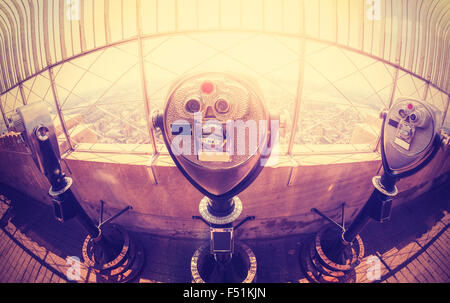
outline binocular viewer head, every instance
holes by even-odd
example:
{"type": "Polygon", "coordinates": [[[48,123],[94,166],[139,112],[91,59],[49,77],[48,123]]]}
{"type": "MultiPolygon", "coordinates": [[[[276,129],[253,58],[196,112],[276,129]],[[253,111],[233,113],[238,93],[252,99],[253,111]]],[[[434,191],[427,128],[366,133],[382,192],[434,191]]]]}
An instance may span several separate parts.
{"type": "Polygon", "coordinates": [[[174,84],[170,90],[163,112],[156,113],[153,117],[154,126],[160,128],[166,145],[177,166],[194,186],[207,196],[213,199],[228,199],[245,189],[261,170],[263,165],[260,161],[269,157],[270,152],[271,130],[270,115],[266,108],[257,85],[245,77],[223,73],[203,73],[183,77],[174,84]]]}
{"type": "Polygon", "coordinates": [[[388,167],[384,169],[388,169],[394,173],[400,174],[414,169],[420,166],[429,156],[435,146],[434,141],[439,134],[442,118],[442,114],[435,106],[415,99],[407,98],[401,98],[390,108],[386,115],[382,131],[383,144],[382,149],[382,155],[388,167]]]}
{"type": "Polygon", "coordinates": [[[31,152],[32,157],[36,165],[41,172],[45,174],[44,159],[40,146],[43,141],[48,141],[53,149],[53,154],[57,157],[56,161],[60,161],[60,152],[53,122],[47,107],[44,102],[35,102],[18,108],[12,118],[12,122],[10,126],[11,130],[22,134],[22,137],[26,143],[31,152]]]}

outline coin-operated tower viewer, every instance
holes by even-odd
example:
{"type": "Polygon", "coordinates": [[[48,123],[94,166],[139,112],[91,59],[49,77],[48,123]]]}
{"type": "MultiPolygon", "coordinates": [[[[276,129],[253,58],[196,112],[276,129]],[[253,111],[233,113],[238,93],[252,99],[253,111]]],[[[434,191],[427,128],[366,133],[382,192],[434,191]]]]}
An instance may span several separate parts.
{"type": "Polygon", "coordinates": [[[54,125],[46,104],[42,102],[35,102],[18,108],[12,118],[11,130],[20,133],[38,169],[47,179],[50,185],[48,193],[52,200],[55,218],[62,223],[75,218],[88,234],[83,244],[82,251],[84,262],[95,274],[97,282],[128,282],[137,280],[145,262],[145,253],[141,244],[124,229],[117,225],[111,224],[113,220],[130,210],[131,206],[126,207],[114,215],[103,221],[103,200],[100,206],[100,217],[97,224],[90,218],[72,191],[73,179],[66,176],[61,167],[61,158],[54,125]]]}
{"type": "Polygon", "coordinates": [[[331,228],[326,228],[317,234],[315,239],[310,247],[306,247],[302,260],[302,265],[308,279],[317,282],[347,282],[355,279],[354,269],[360,262],[364,255],[364,247],[362,239],[359,235],[366,225],[372,220],[383,223],[390,218],[392,203],[398,193],[396,182],[401,179],[413,175],[429,164],[437,153],[441,145],[440,128],[442,121],[442,113],[432,105],[420,100],[409,98],[399,98],[390,109],[382,113],[383,122],[381,130],[380,144],[383,172],[382,176],[374,176],[372,180],[372,192],[369,198],[348,227],[344,226],[344,208],[342,208],[342,219],[340,224],[332,220],[315,208],[311,209],[332,223],[331,228]]]}
{"type": "Polygon", "coordinates": [[[233,222],[241,215],[243,205],[237,195],[248,187],[260,173],[269,157],[273,146],[276,141],[279,121],[271,118],[264,104],[258,86],[245,77],[223,73],[202,73],[184,77],[175,83],[171,88],[163,111],[154,112],[152,118],[154,126],[160,128],[167,148],[177,167],[195,188],[206,196],[199,203],[200,216],[193,217],[204,221],[210,228],[210,242],[196,250],[191,261],[191,269],[192,277],[195,282],[253,282],[256,274],[256,259],[251,249],[242,243],[234,243],[234,231],[244,222],[255,217],[247,217],[240,223],[233,227],[233,222]]]}

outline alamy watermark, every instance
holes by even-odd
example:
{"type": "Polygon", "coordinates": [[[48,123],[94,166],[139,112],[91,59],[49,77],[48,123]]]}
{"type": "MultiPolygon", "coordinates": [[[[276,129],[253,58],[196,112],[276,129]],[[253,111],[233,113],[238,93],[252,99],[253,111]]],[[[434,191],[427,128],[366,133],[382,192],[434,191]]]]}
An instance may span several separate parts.
{"type": "Polygon", "coordinates": [[[75,256],[70,256],[66,258],[66,265],[68,265],[69,266],[66,272],[66,278],[70,281],[77,281],[81,280],[81,262],[79,258],[75,256]]]}
{"type": "Polygon", "coordinates": [[[366,4],[368,7],[366,10],[366,18],[369,20],[380,20],[381,18],[381,0],[366,0],[366,4]]]}
{"type": "MultiPolygon", "coordinates": [[[[381,20],[381,0],[366,0],[366,15],[367,19],[372,20],[381,20]]],[[[68,20],[72,21],[76,21],[80,20],[81,13],[81,9],[80,0],[66,0],[67,7],[66,14],[68,20]]]]}
{"type": "Polygon", "coordinates": [[[381,262],[379,258],[377,256],[371,255],[366,260],[366,264],[370,266],[369,267],[366,272],[366,278],[370,281],[380,280],[381,278],[381,262]]]}
{"type": "Polygon", "coordinates": [[[80,0],[66,0],[67,9],[66,10],[66,16],[68,20],[73,21],[79,21],[81,16],[81,5],[80,0]]]}

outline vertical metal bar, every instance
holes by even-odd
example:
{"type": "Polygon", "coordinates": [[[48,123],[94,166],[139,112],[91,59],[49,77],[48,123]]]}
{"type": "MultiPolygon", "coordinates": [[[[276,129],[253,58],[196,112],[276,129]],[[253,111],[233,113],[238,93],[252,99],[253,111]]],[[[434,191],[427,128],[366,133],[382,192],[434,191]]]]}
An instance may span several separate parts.
{"type": "MultiPolygon", "coordinates": [[[[218,2],[218,25],[219,29],[222,29],[222,1],[220,0],[218,2]]],[[[178,10],[176,8],[176,18],[175,22],[176,26],[176,30],[178,30],[177,23],[178,14],[178,10]]],[[[176,0],[175,0],[176,2],[178,1],[176,0]]]]}
{"type": "MultiPolygon", "coordinates": [[[[287,153],[288,155],[292,156],[292,150],[294,143],[295,136],[298,122],[303,88],[303,84],[305,64],[305,43],[306,43],[304,38],[300,38],[299,43],[300,43],[299,64],[299,68],[297,88],[293,121],[292,126],[287,153]]],[[[303,36],[305,31],[304,9],[305,9],[304,5],[304,1],[302,1],[301,7],[300,20],[302,20],[300,23],[301,28],[300,29],[301,36],[303,36]]]]}
{"type": "Polygon", "coordinates": [[[261,12],[262,24],[262,31],[265,31],[265,1],[263,0],[261,2],[261,8],[262,14],[261,12]]]}
{"type": "Polygon", "coordinates": [[[437,16],[440,16],[437,18],[436,27],[435,31],[437,32],[435,42],[435,55],[435,60],[433,60],[433,68],[430,69],[430,80],[437,85],[438,83],[438,74],[439,72],[438,67],[440,62],[442,58],[442,49],[445,49],[441,46],[444,42],[444,39],[438,37],[443,37],[443,31],[441,30],[444,26],[441,26],[441,22],[444,18],[443,17],[447,15],[448,15],[448,11],[442,10],[443,14],[437,16]]]}
{"type": "Polygon", "coordinates": [[[399,23],[399,26],[397,35],[397,39],[399,39],[397,43],[397,47],[395,61],[395,63],[398,67],[399,65],[401,60],[402,42],[403,21],[403,5],[400,10],[400,15],[397,19],[399,23]]]}
{"type": "MultiPolygon", "coordinates": [[[[70,25],[70,41],[72,53],[71,57],[72,56],[76,55],[75,54],[74,44],[73,33],[73,21],[71,17],[68,21],[70,25]]],[[[56,54],[55,55],[56,57],[56,54]]]]}
{"type": "Polygon", "coordinates": [[[426,101],[428,94],[430,83],[429,78],[427,78],[425,87],[423,96],[423,100],[426,101]]]}
{"type": "Polygon", "coordinates": [[[428,36],[427,35],[428,22],[428,17],[430,6],[427,6],[426,9],[425,19],[424,21],[426,22],[421,22],[423,26],[422,27],[422,37],[418,40],[422,43],[421,44],[420,50],[418,50],[418,56],[420,59],[417,74],[421,76],[421,78],[423,74],[423,70],[425,62],[425,58],[427,41],[428,36]]]}
{"type": "Polygon", "coordinates": [[[445,42],[444,38],[439,39],[439,37],[444,37],[444,27],[440,24],[443,19],[442,17],[447,13],[444,13],[441,17],[437,26],[438,35],[437,33],[437,35],[439,43],[438,47],[436,49],[437,55],[437,59],[434,66],[432,79],[434,79],[433,84],[434,82],[437,86],[439,82],[439,77],[440,73],[443,73],[439,69],[440,64],[443,59],[443,54],[442,49],[444,49],[444,45],[446,41],[445,42]]]}
{"type": "MultiPolygon", "coordinates": [[[[443,59],[438,68],[441,72],[440,72],[438,80],[436,81],[436,85],[440,87],[445,91],[449,91],[450,83],[450,81],[447,81],[448,77],[450,74],[450,69],[448,66],[450,61],[449,60],[450,55],[448,51],[445,51],[443,55],[443,59]]],[[[447,47],[443,49],[449,49],[450,40],[448,38],[450,35],[450,31],[447,31],[446,35],[444,37],[444,41],[446,41],[445,45],[447,45],[447,47]]]]}
{"type": "MultiPolygon", "coordinates": [[[[374,40],[375,20],[374,11],[372,11],[371,29],[370,48],[370,54],[373,54],[373,44],[374,40]]],[[[373,8],[372,8],[373,10],[375,9],[373,8]]],[[[381,4],[380,5],[381,7],[381,4]]],[[[380,13],[381,15],[381,12],[380,13]]]]}
{"type": "Polygon", "coordinates": [[[386,0],[384,0],[383,11],[383,13],[381,17],[383,21],[382,29],[382,33],[380,36],[380,51],[381,49],[380,56],[381,58],[385,59],[385,53],[386,35],[386,0]]]}
{"type": "MultiPolygon", "coordinates": [[[[200,28],[200,10],[198,6],[199,6],[198,1],[200,0],[196,0],[195,3],[195,21],[196,29],[199,30],[200,28]]],[[[158,0],[156,0],[156,32],[158,32],[158,0]]]]}
{"type": "Polygon", "coordinates": [[[153,149],[153,153],[157,155],[158,151],[156,145],[156,140],[153,126],[151,122],[150,113],[150,107],[148,93],[147,88],[144,58],[142,40],[142,33],[141,10],[141,4],[140,0],[136,0],[136,10],[137,14],[136,19],[138,36],[137,40],[138,46],[139,64],[141,77],[141,86],[144,99],[145,116],[147,124],[147,127],[151,141],[153,149]]]}
{"type": "Polygon", "coordinates": [[[104,19],[105,35],[106,45],[108,45],[110,44],[111,36],[110,29],[109,10],[109,0],[104,0],[104,19]]]}
{"type": "Polygon", "coordinates": [[[95,1],[93,1],[91,2],[92,10],[92,28],[93,28],[92,32],[94,48],[98,47],[97,46],[96,42],[96,38],[95,31],[96,33],[95,24],[95,1]]]}
{"type": "Polygon", "coordinates": [[[24,15],[24,25],[26,29],[24,34],[25,38],[25,42],[27,50],[28,59],[30,74],[28,77],[31,75],[35,74],[38,70],[34,68],[34,63],[32,59],[31,38],[30,22],[27,21],[29,21],[31,16],[30,15],[31,10],[26,1],[21,1],[19,6],[23,9],[24,15]]]}
{"type": "Polygon", "coordinates": [[[4,89],[5,91],[8,87],[8,79],[12,87],[12,73],[11,62],[8,60],[9,56],[9,48],[8,44],[3,38],[2,34],[1,34],[4,29],[2,22],[0,20],[0,46],[3,45],[3,49],[1,46],[0,49],[0,67],[3,78],[4,83],[4,89]],[[9,80],[6,73],[6,72],[8,72],[9,80]]]}
{"type": "MultiPolygon", "coordinates": [[[[178,21],[179,17],[178,2],[179,1],[175,0],[174,3],[174,10],[175,26],[175,31],[178,32],[179,26],[178,21]]],[[[219,10],[220,8],[220,2],[219,4],[219,10]]],[[[220,19],[220,15],[219,13],[219,17],[220,19]]]]}
{"type": "MultiPolygon", "coordinates": [[[[439,27],[441,21],[443,16],[447,14],[447,11],[442,8],[439,8],[436,15],[434,25],[434,29],[432,32],[433,39],[432,42],[433,44],[430,49],[431,55],[431,64],[430,64],[426,75],[429,82],[436,78],[432,75],[436,75],[436,71],[438,66],[438,63],[441,59],[440,53],[441,48],[440,41],[443,41],[443,38],[439,39],[439,37],[441,34],[439,27]],[[444,14],[440,15],[443,10],[444,14]]],[[[433,82],[437,85],[437,80],[433,82]]]]}
{"type": "Polygon", "coordinates": [[[424,78],[426,77],[426,71],[428,67],[431,60],[430,52],[431,36],[433,33],[431,30],[431,18],[433,14],[436,7],[436,4],[440,2],[438,0],[436,3],[430,11],[431,6],[434,2],[434,0],[433,0],[428,8],[428,10],[426,16],[426,28],[424,32],[424,37],[423,41],[425,41],[424,46],[423,61],[420,67],[419,75],[424,78]],[[430,12],[431,11],[431,14],[429,14],[430,12]]]}
{"type": "Polygon", "coordinates": [[[24,69],[24,78],[27,78],[30,74],[29,68],[30,62],[28,55],[29,57],[29,51],[27,55],[26,35],[27,31],[25,31],[25,20],[22,11],[18,2],[13,1],[12,3],[16,10],[18,14],[19,21],[18,22],[18,27],[20,39],[18,40],[18,44],[21,43],[20,47],[22,55],[22,62],[24,69]]]}
{"type": "Polygon", "coordinates": [[[12,7],[6,2],[4,2],[7,8],[6,10],[3,10],[3,12],[7,18],[11,29],[11,35],[14,53],[14,58],[19,65],[20,71],[17,67],[16,72],[15,70],[18,79],[16,83],[20,82],[20,79],[27,77],[26,72],[27,71],[25,62],[24,51],[21,44],[20,40],[22,37],[20,30],[20,20],[19,22],[15,13],[13,13],[12,7]],[[19,76],[22,75],[23,77],[19,76]]]}
{"type": "Polygon", "coordinates": [[[447,115],[449,107],[450,99],[450,95],[448,95],[447,100],[447,101],[444,113],[443,114],[442,122],[441,126],[442,128],[442,126],[445,122],[447,115]]]}
{"type": "MultiPolygon", "coordinates": [[[[439,0],[433,8],[430,16],[430,20],[429,33],[430,38],[429,42],[427,46],[428,53],[427,57],[428,67],[426,72],[425,75],[427,78],[431,79],[432,70],[435,62],[436,61],[436,57],[435,46],[436,46],[438,37],[436,37],[437,35],[436,36],[437,29],[434,28],[436,27],[438,20],[438,16],[436,16],[435,14],[435,10],[439,5],[441,3],[439,0]]],[[[437,15],[439,14],[439,8],[436,12],[437,15]]]]}
{"type": "Polygon", "coordinates": [[[362,17],[361,32],[362,33],[361,36],[361,43],[362,43],[361,47],[361,51],[364,51],[364,33],[365,29],[364,27],[365,13],[366,15],[365,6],[365,0],[362,0],[363,4],[362,15],[363,13],[362,17]]]}
{"type": "Polygon", "coordinates": [[[348,8],[348,18],[347,22],[348,20],[347,37],[347,46],[351,45],[350,44],[350,37],[351,29],[350,25],[351,17],[350,19],[351,13],[351,11],[350,0],[348,0],[347,4],[348,8]]]}
{"type": "MultiPolygon", "coordinates": [[[[44,62],[42,63],[47,65],[46,66],[50,65],[52,61],[52,58],[50,54],[49,36],[48,27],[48,2],[44,0],[43,5],[43,28],[41,29],[43,32],[44,48],[45,58],[46,56],[45,64],[44,62]]],[[[61,49],[63,48],[62,41],[61,43],[61,49]]],[[[60,29],[60,38],[61,36],[61,27],[60,29]]]]}
{"type": "Polygon", "coordinates": [[[320,6],[321,6],[320,4],[320,0],[317,1],[318,7],[318,19],[317,17],[318,24],[317,22],[318,28],[318,38],[320,39],[321,28],[320,24],[321,26],[321,21],[320,6]]]}
{"type": "Polygon", "coordinates": [[[2,95],[0,95],[0,109],[3,119],[4,122],[6,127],[8,128],[8,124],[7,120],[8,121],[5,114],[2,101],[1,98],[2,100],[2,95]]]}
{"type": "MultiPolygon", "coordinates": [[[[403,67],[406,67],[406,55],[408,51],[408,26],[409,21],[408,18],[409,12],[408,5],[408,1],[406,1],[404,5],[404,7],[402,7],[402,11],[404,8],[405,14],[406,12],[405,19],[407,21],[405,25],[405,38],[404,45],[405,47],[403,48],[404,52],[403,61],[403,67]]],[[[402,21],[403,23],[403,18],[402,21]]]]}
{"type": "MultiPolygon", "coordinates": [[[[19,47],[20,49],[20,44],[17,40],[17,33],[15,25],[18,22],[14,22],[15,15],[11,16],[11,9],[5,1],[5,4],[9,9],[0,6],[0,8],[7,20],[4,24],[9,24],[10,32],[12,56],[13,61],[15,70],[12,71],[12,75],[16,75],[16,80],[12,79],[11,83],[12,85],[16,83],[20,82],[21,76],[20,78],[20,73],[24,73],[22,62],[19,58],[20,53],[19,47]]],[[[7,36],[8,38],[7,32],[5,32],[5,44],[7,41],[7,36]]]]}
{"type": "Polygon", "coordinates": [[[393,88],[392,89],[390,98],[389,105],[388,109],[390,109],[393,103],[397,87],[397,83],[398,79],[399,70],[400,69],[396,68],[394,76],[393,88]]]}
{"type": "Polygon", "coordinates": [[[23,105],[26,105],[27,103],[23,89],[23,84],[21,81],[18,86],[19,88],[19,90],[21,97],[23,105]]]}
{"type": "Polygon", "coordinates": [[[85,34],[84,15],[84,0],[80,0],[80,15],[79,26],[80,42],[80,46],[81,52],[84,52],[86,49],[86,38],[85,34]]]}
{"type": "MultiPolygon", "coordinates": [[[[397,68],[395,69],[394,80],[390,98],[389,103],[388,109],[390,109],[393,103],[397,87],[397,83],[398,79],[399,69],[397,68]]],[[[381,142],[381,132],[379,136],[378,135],[377,143],[375,147],[374,151],[375,153],[378,149],[381,142]]]]}
{"type": "MultiPolygon", "coordinates": [[[[4,80],[0,81],[0,92],[5,91],[7,86],[7,82],[6,75],[4,74],[3,65],[3,59],[1,55],[0,58],[0,69],[3,74],[3,79],[4,80]]],[[[2,42],[0,39],[0,52],[2,48],[2,42]]],[[[0,37],[1,39],[1,35],[0,37]]]]}
{"type": "MultiPolygon", "coordinates": [[[[159,31],[159,9],[158,0],[155,0],[155,28],[157,34],[159,31]]],[[[197,13],[197,30],[199,26],[199,20],[198,11],[199,13],[198,4],[198,0],[197,1],[196,5],[197,13]]]]}
{"type": "Polygon", "coordinates": [[[434,30],[434,27],[437,23],[437,15],[435,19],[433,17],[435,8],[437,7],[439,3],[436,3],[438,4],[434,7],[433,8],[432,13],[430,17],[430,21],[429,32],[430,37],[429,44],[427,48],[428,49],[428,53],[427,60],[428,64],[424,78],[425,78],[429,81],[431,78],[432,71],[434,66],[434,62],[436,61],[436,56],[435,47],[437,43],[436,30],[434,30]],[[435,20],[434,24],[433,25],[433,20],[435,20]]]}
{"type": "Polygon", "coordinates": [[[416,13],[418,17],[416,18],[417,28],[417,41],[414,46],[414,62],[412,67],[411,70],[412,71],[417,74],[418,64],[420,56],[420,52],[421,38],[420,40],[422,29],[422,12],[423,2],[421,2],[420,5],[419,9],[416,8],[416,13]]]}
{"type": "MultiPolygon", "coordinates": [[[[61,55],[63,59],[67,59],[67,53],[65,35],[65,14],[64,7],[63,3],[60,3],[59,8],[59,29],[60,39],[61,55]]],[[[46,26],[44,30],[44,33],[48,31],[48,26],[46,26]]],[[[45,12],[45,6],[44,8],[44,14],[45,12]]],[[[45,0],[44,3],[46,2],[45,0]]],[[[56,57],[56,53],[55,56],[56,57]]],[[[55,59],[56,62],[56,58],[55,59]]]]}
{"type": "Polygon", "coordinates": [[[123,41],[124,38],[124,3],[123,1],[125,0],[121,0],[121,35],[123,41]]]}
{"type": "MultiPolygon", "coordinates": [[[[415,54],[416,34],[416,30],[418,23],[416,18],[417,14],[417,2],[415,2],[412,24],[412,34],[411,36],[412,38],[410,50],[410,55],[408,67],[408,70],[412,72],[413,70],[413,61],[415,54]]],[[[406,69],[406,65],[405,63],[405,67],[406,69]]]]}
{"type": "MultiPolygon", "coordinates": [[[[0,54],[2,56],[2,60],[0,60],[1,66],[1,70],[5,80],[5,90],[13,86],[14,82],[12,63],[10,47],[8,40],[12,40],[7,38],[9,37],[7,27],[5,27],[6,22],[0,13],[0,43],[2,43],[3,47],[0,54]],[[7,70],[9,80],[5,76],[7,70]],[[5,63],[7,68],[5,68],[5,63]]],[[[1,6],[0,9],[1,11],[1,6]]]]}
{"type": "Polygon", "coordinates": [[[338,19],[338,0],[335,0],[334,4],[335,10],[335,41],[336,45],[338,42],[338,30],[339,26],[338,19]]]}
{"type": "Polygon", "coordinates": [[[56,109],[61,125],[64,134],[68,143],[70,151],[73,151],[74,149],[68,133],[63,115],[60,105],[58,101],[58,97],[56,88],[54,80],[53,70],[51,66],[50,68],[49,66],[48,71],[50,83],[51,88],[55,104],[56,109]]]}
{"type": "Polygon", "coordinates": [[[393,18],[393,0],[390,0],[390,36],[389,53],[388,61],[391,62],[392,55],[392,51],[393,33],[393,23],[394,25],[393,18]]]}
{"type": "MultiPolygon", "coordinates": [[[[41,25],[41,17],[40,19],[41,16],[40,11],[41,13],[41,8],[38,1],[37,3],[36,1],[36,5],[37,25],[37,36],[36,40],[38,40],[39,50],[39,55],[40,63],[42,68],[46,67],[46,61],[43,60],[42,44],[41,35],[41,25]]],[[[42,19],[42,23],[43,25],[43,17],[42,19]]],[[[30,0],[28,1],[32,1],[34,0],[30,0]]]]}
{"type": "MultiPolygon", "coordinates": [[[[58,42],[56,38],[57,29],[55,25],[56,20],[58,23],[58,27],[60,21],[57,21],[57,17],[56,17],[55,13],[59,12],[59,7],[60,5],[64,6],[64,2],[59,3],[58,1],[54,1],[53,5],[51,6],[52,8],[52,15],[51,19],[52,25],[52,29],[50,30],[49,31],[53,37],[53,52],[55,56],[55,62],[59,61],[57,54],[57,43],[58,44],[65,43],[65,41],[59,41],[59,43],[58,42]]],[[[60,48],[59,44],[58,48],[60,48]]]]}
{"type": "Polygon", "coordinates": [[[28,2],[30,9],[30,22],[31,44],[33,59],[34,64],[35,68],[35,72],[38,72],[39,70],[38,56],[37,55],[38,53],[36,45],[36,28],[37,28],[36,24],[35,15],[35,11],[33,1],[28,0],[28,2]]]}
{"type": "Polygon", "coordinates": [[[240,8],[240,16],[239,14],[240,20],[240,27],[238,28],[242,29],[243,25],[243,19],[244,7],[243,0],[240,0],[239,4],[240,8]]]}

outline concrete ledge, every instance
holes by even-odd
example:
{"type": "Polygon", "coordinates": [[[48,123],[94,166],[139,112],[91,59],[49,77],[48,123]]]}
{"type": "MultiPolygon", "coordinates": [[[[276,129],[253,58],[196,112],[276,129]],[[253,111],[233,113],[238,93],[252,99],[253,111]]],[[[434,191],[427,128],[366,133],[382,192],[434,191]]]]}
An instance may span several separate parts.
{"type": "MultiPolygon", "coordinates": [[[[238,230],[239,238],[263,238],[314,232],[326,222],[310,212],[310,208],[315,207],[332,216],[339,215],[341,202],[347,203],[346,216],[349,221],[369,196],[372,190],[371,178],[379,173],[381,166],[380,156],[376,153],[354,151],[354,146],[348,146],[353,152],[335,154],[326,154],[326,149],[334,148],[328,145],[321,154],[299,155],[292,157],[280,156],[277,163],[264,169],[260,175],[250,187],[239,195],[244,205],[241,219],[248,215],[256,215],[256,220],[248,223],[238,230]]],[[[133,230],[144,231],[160,235],[188,238],[193,237],[207,237],[208,231],[202,223],[191,219],[193,215],[198,215],[198,205],[202,196],[180,173],[168,155],[160,155],[155,159],[150,155],[114,152],[108,153],[83,152],[75,151],[66,156],[62,163],[63,170],[74,180],[73,190],[82,204],[93,217],[97,217],[100,199],[105,201],[107,216],[129,204],[134,209],[116,221],[133,230]]],[[[17,137],[0,138],[0,181],[29,195],[39,201],[51,203],[47,194],[49,187],[48,182],[35,166],[31,156],[17,137]]],[[[446,174],[450,170],[448,141],[430,165],[415,175],[400,181],[398,185],[400,193],[394,205],[407,201],[429,189],[437,178],[446,174]]],[[[119,148],[135,149],[139,146],[123,146],[119,148]]],[[[103,149],[108,146],[94,144],[103,149]]],[[[143,146],[142,151],[149,147],[143,146]]]]}

